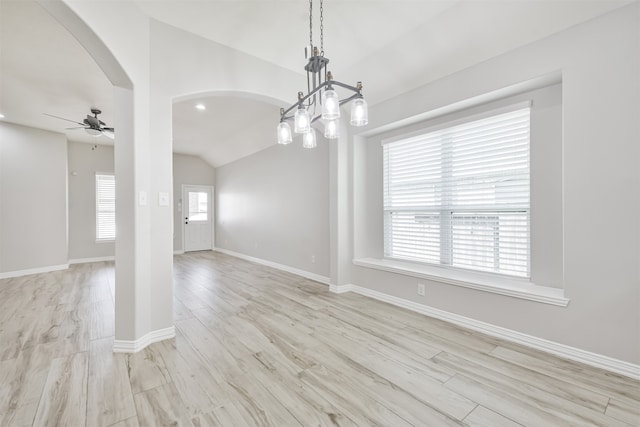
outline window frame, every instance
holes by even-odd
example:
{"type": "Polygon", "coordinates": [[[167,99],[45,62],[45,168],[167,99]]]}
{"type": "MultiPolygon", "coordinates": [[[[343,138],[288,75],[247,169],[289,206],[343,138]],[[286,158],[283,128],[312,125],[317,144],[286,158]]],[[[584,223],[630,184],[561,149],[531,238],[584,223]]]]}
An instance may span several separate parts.
{"type": "MultiPolygon", "coordinates": [[[[386,169],[386,154],[385,146],[398,142],[406,141],[473,122],[513,112],[524,109],[528,109],[528,117],[529,133],[527,145],[527,175],[528,187],[527,191],[528,201],[524,214],[527,222],[526,231],[526,274],[511,274],[456,265],[452,265],[453,253],[453,230],[445,241],[439,239],[440,255],[440,261],[436,262],[400,257],[389,256],[387,250],[390,245],[393,236],[389,236],[387,223],[390,212],[384,202],[382,208],[383,220],[382,241],[383,245],[382,258],[385,262],[396,262],[407,265],[410,270],[412,265],[422,266],[439,270],[452,270],[454,275],[456,270],[465,275],[470,274],[478,274],[484,276],[503,277],[508,280],[525,281],[530,281],[532,268],[531,251],[532,234],[531,229],[531,181],[532,171],[530,166],[531,160],[531,148],[532,140],[531,136],[532,120],[532,98],[524,101],[512,102],[496,108],[489,109],[473,114],[465,114],[454,119],[441,122],[437,124],[424,127],[408,132],[397,134],[390,138],[382,139],[383,155],[382,154],[383,169],[386,169]],[[444,248],[448,253],[442,254],[444,248]]],[[[466,214],[463,210],[450,211],[449,216],[453,219],[457,215],[466,214]]],[[[383,183],[382,197],[385,198],[388,190],[383,183]]],[[[387,179],[383,171],[383,181],[387,179]]],[[[440,211],[440,221],[444,220],[440,211]]]]}
{"type": "MultiPolygon", "coordinates": [[[[546,76],[446,104],[434,106],[416,115],[395,118],[353,137],[351,186],[352,190],[352,273],[358,281],[363,277],[370,277],[374,270],[381,272],[378,278],[400,287],[412,286],[410,290],[401,291],[413,293],[416,280],[443,292],[458,292],[448,287],[453,286],[490,294],[564,307],[571,301],[565,294],[564,246],[564,178],[563,85],[560,73],[554,77],[546,76]],[[455,123],[458,119],[479,115],[502,107],[531,100],[531,226],[531,279],[525,279],[430,265],[383,259],[383,156],[381,142],[398,137],[436,128],[444,123],[455,123]]],[[[432,105],[432,101],[425,101],[427,106],[432,105]]]]}

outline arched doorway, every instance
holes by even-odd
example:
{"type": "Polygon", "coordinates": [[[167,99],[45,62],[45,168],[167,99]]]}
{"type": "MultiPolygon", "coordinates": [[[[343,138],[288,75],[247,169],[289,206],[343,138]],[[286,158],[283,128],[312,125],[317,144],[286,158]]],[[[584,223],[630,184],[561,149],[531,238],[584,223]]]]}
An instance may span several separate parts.
{"type": "MultiPolygon", "coordinates": [[[[116,202],[117,237],[116,242],[115,329],[114,351],[135,352],[152,342],[174,336],[171,312],[171,267],[169,262],[169,274],[162,274],[167,278],[159,284],[151,279],[155,254],[170,250],[170,246],[152,245],[150,228],[157,205],[146,202],[151,192],[149,166],[151,155],[149,145],[148,107],[143,100],[149,97],[148,83],[143,82],[136,59],[126,55],[121,46],[131,43],[126,40],[118,40],[116,28],[102,23],[109,21],[100,8],[106,8],[112,13],[119,13],[113,6],[96,2],[91,5],[75,4],[71,5],[59,0],[37,2],[46,10],[80,42],[102,70],[114,87],[114,125],[117,130],[115,145],[116,202]],[[157,304],[157,309],[150,308],[158,295],[169,304],[157,304]],[[151,289],[152,284],[164,290],[151,289]]],[[[149,19],[140,15],[139,20],[143,24],[149,19]]],[[[140,55],[144,58],[145,52],[141,50],[140,55]]],[[[117,7],[130,7],[122,4],[117,7]]]]}

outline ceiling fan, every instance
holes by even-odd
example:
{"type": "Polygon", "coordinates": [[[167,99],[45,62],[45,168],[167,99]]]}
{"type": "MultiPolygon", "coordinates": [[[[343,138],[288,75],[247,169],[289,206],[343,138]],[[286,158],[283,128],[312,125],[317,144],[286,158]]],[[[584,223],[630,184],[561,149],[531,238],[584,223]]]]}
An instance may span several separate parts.
{"type": "Polygon", "coordinates": [[[91,108],[91,112],[94,116],[87,115],[83,122],[78,122],[46,113],[43,114],[59,119],[68,121],[80,125],[80,127],[65,128],[68,129],[85,129],[85,131],[91,135],[96,136],[104,135],[114,140],[114,128],[110,127],[106,127],[106,124],[102,121],[98,119],[98,115],[102,113],[100,109],[95,108],[91,108]]]}

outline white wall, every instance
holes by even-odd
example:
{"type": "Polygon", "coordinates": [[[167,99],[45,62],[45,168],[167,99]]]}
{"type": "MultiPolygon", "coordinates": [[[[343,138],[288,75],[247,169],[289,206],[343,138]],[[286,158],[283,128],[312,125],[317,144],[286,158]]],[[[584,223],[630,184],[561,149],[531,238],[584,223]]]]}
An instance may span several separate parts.
{"type": "Polygon", "coordinates": [[[35,269],[43,270],[66,265],[68,254],[67,231],[67,143],[65,135],[2,122],[0,127],[0,275],[8,276],[13,272],[35,269]]]}
{"type": "MultiPolygon", "coordinates": [[[[54,16],[84,46],[114,86],[114,126],[117,130],[115,145],[115,171],[118,178],[116,185],[116,217],[120,238],[116,239],[115,346],[119,352],[146,342],[143,337],[153,331],[163,337],[173,336],[172,308],[171,227],[171,210],[156,206],[140,206],[136,203],[140,192],[151,192],[152,173],[164,192],[170,193],[171,185],[165,185],[171,174],[170,135],[150,143],[153,124],[150,115],[151,100],[149,79],[150,61],[149,19],[132,2],[87,2],[68,0],[36,1],[54,16]],[[163,152],[167,160],[152,164],[154,153],[163,152]],[[150,223],[154,220],[164,222],[163,227],[157,227],[152,236],[150,223]]],[[[160,123],[167,121],[161,117],[160,123]]]]}
{"type": "Polygon", "coordinates": [[[216,247],[229,250],[327,277],[329,276],[329,143],[320,137],[316,149],[303,149],[299,140],[287,146],[275,145],[257,153],[216,169],[216,247]]]}
{"type": "Polygon", "coordinates": [[[73,261],[94,258],[113,257],[115,253],[115,242],[96,242],[96,210],[95,177],[96,173],[114,173],[114,150],[112,146],[102,145],[95,146],[90,144],[74,142],[68,142],[68,166],[69,174],[68,178],[69,204],[69,259],[73,261]]]}
{"type": "Polygon", "coordinates": [[[173,196],[174,236],[173,241],[174,252],[179,252],[183,250],[183,242],[182,238],[183,230],[183,221],[184,213],[178,208],[181,206],[182,190],[182,185],[198,185],[215,186],[215,171],[213,167],[199,157],[188,155],[173,153],[173,196]]]}
{"type": "MultiPolygon", "coordinates": [[[[553,175],[555,180],[561,179],[562,188],[564,257],[562,286],[571,302],[568,307],[559,307],[356,266],[352,266],[352,283],[386,294],[530,335],[631,363],[640,364],[640,278],[639,270],[640,202],[640,128],[640,36],[640,7],[637,3],[548,38],[502,55],[370,108],[370,133],[386,131],[393,123],[544,75],[561,71],[563,112],[562,176],[553,175]],[[426,297],[416,296],[416,284],[418,280],[427,285],[426,297]]],[[[353,204],[367,203],[356,185],[353,204]]],[[[544,164],[550,160],[540,156],[531,160],[544,164]]],[[[363,162],[355,158],[356,165],[363,162]]]]}

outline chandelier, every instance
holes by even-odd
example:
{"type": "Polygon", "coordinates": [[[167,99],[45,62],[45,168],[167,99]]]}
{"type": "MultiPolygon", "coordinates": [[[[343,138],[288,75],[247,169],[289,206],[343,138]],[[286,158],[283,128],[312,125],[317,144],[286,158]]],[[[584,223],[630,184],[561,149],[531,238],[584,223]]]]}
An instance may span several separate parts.
{"type": "Polygon", "coordinates": [[[305,49],[305,57],[309,60],[305,67],[307,78],[307,94],[298,91],[298,100],[287,109],[280,108],[280,122],[277,127],[277,133],[278,143],[285,145],[291,143],[293,135],[288,121],[293,120],[295,133],[302,134],[303,147],[312,148],[316,146],[316,133],[312,125],[320,119],[324,122],[324,137],[328,139],[337,139],[339,135],[340,106],[352,101],[351,108],[350,124],[354,126],[365,126],[368,122],[368,113],[367,104],[362,94],[362,83],[358,82],[353,86],[334,80],[331,72],[326,70],[329,59],[324,56],[323,35],[323,1],[320,0],[320,49],[313,44],[313,0],[309,0],[309,45],[305,49]],[[333,87],[339,87],[350,91],[351,95],[341,100],[333,87]]]}

